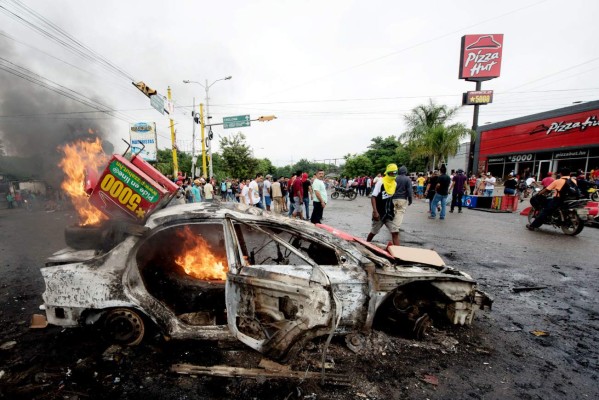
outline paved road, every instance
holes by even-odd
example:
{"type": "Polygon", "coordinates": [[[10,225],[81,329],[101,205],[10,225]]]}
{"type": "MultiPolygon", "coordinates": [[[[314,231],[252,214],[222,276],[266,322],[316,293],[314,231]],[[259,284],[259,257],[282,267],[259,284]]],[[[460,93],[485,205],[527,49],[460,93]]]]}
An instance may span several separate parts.
{"type": "MultiPolygon", "coordinates": [[[[445,221],[427,219],[428,204],[418,199],[409,207],[402,226],[401,244],[435,249],[451,265],[471,274],[480,284],[481,288],[496,297],[492,312],[478,312],[474,326],[462,331],[455,353],[419,356],[405,348],[395,363],[406,372],[400,377],[394,370],[373,372],[363,384],[379,393],[368,398],[454,399],[458,398],[599,399],[598,372],[599,315],[598,286],[599,265],[596,254],[599,230],[587,227],[578,237],[568,237],[549,226],[535,233],[525,229],[526,218],[517,214],[498,214],[465,209],[463,214],[448,214],[445,221]],[[432,372],[439,380],[439,385],[421,385],[415,375],[432,372]],[[511,289],[524,286],[548,286],[541,290],[517,293],[511,289]],[[547,331],[548,336],[534,336],[532,330],[547,331]],[[385,387],[393,387],[395,391],[387,393],[385,387]]],[[[92,339],[54,330],[33,332],[28,329],[28,319],[40,303],[44,284],[38,270],[48,255],[64,246],[63,227],[74,222],[71,212],[47,213],[40,211],[30,213],[23,210],[0,210],[0,344],[15,340],[19,343],[11,350],[0,350],[0,365],[10,365],[10,378],[26,389],[29,383],[38,389],[43,380],[26,375],[33,365],[54,365],[57,376],[49,388],[59,394],[58,386],[62,380],[69,381],[68,370],[81,368],[80,376],[66,387],[77,389],[75,383],[89,385],[107,396],[123,393],[137,393],[150,387],[170,398],[189,398],[178,384],[205,390],[201,380],[178,380],[163,372],[147,376],[147,360],[162,352],[157,370],[165,371],[170,363],[190,358],[189,349],[149,345],[129,355],[119,368],[102,364],[103,345],[97,345],[92,339]],[[121,384],[113,382],[117,373],[123,380],[121,384]],[[22,378],[14,374],[23,370],[22,378]],[[101,379],[92,375],[99,371],[101,379]]],[[[331,199],[323,222],[364,238],[369,231],[371,210],[369,198],[360,197],[353,201],[331,199]]],[[[252,393],[276,393],[276,398],[287,398],[288,391],[276,392],[272,383],[255,386],[231,383],[223,386],[236,393],[250,387],[252,393]]],[[[322,398],[356,398],[355,392],[345,394],[328,391],[322,398]]],[[[383,229],[375,240],[386,243],[391,236],[383,229]]],[[[11,386],[11,382],[0,376],[0,383],[11,386]]],[[[0,398],[5,397],[0,384],[0,398]]]]}
{"type": "MultiPolygon", "coordinates": [[[[599,398],[598,372],[599,368],[599,263],[597,255],[599,240],[599,229],[586,227],[577,237],[569,237],[548,225],[535,232],[525,230],[526,218],[518,213],[494,213],[465,209],[462,214],[448,212],[445,221],[428,219],[428,204],[421,200],[416,200],[406,213],[400,235],[401,245],[422,246],[436,250],[448,263],[472,275],[483,289],[496,297],[492,312],[479,315],[475,328],[483,330],[487,345],[496,350],[486,364],[474,366],[469,379],[457,370],[443,372],[457,389],[463,389],[465,393],[473,387],[480,387],[484,398],[527,398],[558,399],[599,398]],[[543,290],[515,293],[512,288],[526,286],[548,286],[543,290]],[[548,336],[537,337],[530,333],[534,330],[547,332],[548,336]]],[[[326,223],[365,238],[369,228],[370,207],[369,198],[360,197],[354,201],[332,200],[325,212],[326,223]]],[[[391,236],[383,229],[375,239],[386,243],[391,236]]],[[[526,201],[518,206],[520,210],[529,205],[526,201]]]]}

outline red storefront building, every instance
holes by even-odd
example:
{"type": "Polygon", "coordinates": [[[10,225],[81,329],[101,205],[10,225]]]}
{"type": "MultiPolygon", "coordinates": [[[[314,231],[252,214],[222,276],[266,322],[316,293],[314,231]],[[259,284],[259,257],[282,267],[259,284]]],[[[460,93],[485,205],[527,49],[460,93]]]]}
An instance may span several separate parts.
{"type": "Polygon", "coordinates": [[[474,163],[479,173],[490,171],[496,177],[503,178],[513,171],[521,175],[528,167],[536,179],[541,179],[550,171],[555,171],[567,165],[573,172],[580,168],[587,173],[599,167],[599,101],[594,101],[487,125],[478,128],[474,157],[474,163]]]}

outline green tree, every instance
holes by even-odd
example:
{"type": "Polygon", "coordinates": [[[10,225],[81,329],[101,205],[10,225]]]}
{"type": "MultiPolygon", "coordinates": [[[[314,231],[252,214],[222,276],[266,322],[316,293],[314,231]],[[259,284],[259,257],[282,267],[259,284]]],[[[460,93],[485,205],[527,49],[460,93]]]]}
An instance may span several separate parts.
{"type": "Polygon", "coordinates": [[[431,167],[435,167],[441,163],[446,161],[449,156],[454,156],[457,152],[461,139],[471,134],[471,130],[462,123],[449,124],[450,120],[454,117],[458,109],[449,107],[445,105],[437,105],[431,99],[428,104],[419,105],[404,117],[408,129],[399,137],[412,147],[412,159],[420,157],[425,157],[431,167]]]}
{"type": "Polygon", "coordinates": [[[363,154],[363,155],[346,156],[346,160],[342,171],[342,175],[352,177],[364,175],[371,175],[374,171],[373,163],[371,162],[370,158],[363,154]]]}
{"type": "Polygon", "coordinates": [[[391,163],[396,163],[400,164],[397,159],[397,151],[401,144],[395,136],[389,136],[383,139],[380,135],[370,140],[372,141],[364,155],[369,158],[373,166],[373,172],[379,173],[385,171],[387,165],[391,163]]]}
{"type": "MultiPolygon", "coordinates": [[[[154,166],[163,174],[172,176],[173,172],[173,168],[172,149],[159,149],[157,152],[157,160],[154,166]]],[[[178,169],[182,172],[188,176],[191,176],[191,155],[177,150],[178,169]]]]}
{"type": "Polygon", "coordinates": [[[275,173],[276,169],[277,169],[268,158],[263,158],[265,159],[258,159],[257,162],[258,160],[257,172],[263,173],[264,175],[271,174],[271,175],[275,173]]]}
{"type": "Polygon", "coordinates": [[[292,174],[292,167],[291,165],[287,165],[283,167],[276,167],[275,172],[272,174],[276,177],[280,177],[282,176],[286,177],[290,177],[292,174]]]}
{"type": "Polygon", "coordinates": [[[251,178],[257,172],[258,162],[253,156],[250,148],[245,141],[245,135],[239,131],[238,133],[221,137],[220,142],[220,146],[222,150],[222,158],[224,162],[225,170],[229,173],[231,178],[251,178]]]}

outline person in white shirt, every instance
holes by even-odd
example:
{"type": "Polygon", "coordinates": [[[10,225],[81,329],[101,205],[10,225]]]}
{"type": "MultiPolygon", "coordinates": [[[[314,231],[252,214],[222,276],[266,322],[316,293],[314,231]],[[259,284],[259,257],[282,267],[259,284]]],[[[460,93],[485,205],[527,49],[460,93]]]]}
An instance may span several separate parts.
{"type": "Polygon", "coordinates": [[[214,190],[213,185],[209,182],[204,185],[204,200],[207,202],[213,202],[214,190]]]}
{"type": "Polygon", "coordinates": [[[262,174],[258,173],[255,179],[250,182],[249,187],[249,194],[250,204],[259,208],[263,209],[263,207],[259,191],[259,183],[263,181],[263,177],[262,174]]]}
{"type": "Polygon", "coordinates": [[[496,178],[492,176],[493,175],[489,172],[488,171],[486,179],[484,180],[485,184],[485,189],[484,194],[486,197],[490,197],[493,195],[494,187],[496,182],[496,178]]]}
{"type": "Polygon", "coordinates": [[[245,184],[242,189],[240,197],[239,196],[240,201],[242,204],[251,205],[249,194],[249,185],[247,184],[245,184]]]}
{"type": "Polygon", "coordinates": [[[271,188],[272,184],[270,180],[273,177],[270,175],[266,175],[264,182],[263,190],[264,200],[264,205],[266,206],[266,210],[269,211],[271,210],[271,188]]]}
{"type": "Polygon", "coordinates": [[[312,190],[313,210],[312,215],[310,219],[312,223],[317,224],[321,223],[321,220],[323,215],[323,211],[326,206],[327,202],[327,194],[325,185],[322,179],[324,176],[324,172],[321,168],[315,175],[314,180],[312,184],[312,190]]]}

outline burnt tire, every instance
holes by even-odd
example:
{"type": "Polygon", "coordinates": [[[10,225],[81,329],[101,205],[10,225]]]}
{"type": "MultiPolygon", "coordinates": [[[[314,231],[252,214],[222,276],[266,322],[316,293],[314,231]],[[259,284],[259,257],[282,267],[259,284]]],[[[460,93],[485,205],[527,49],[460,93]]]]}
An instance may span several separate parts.
{"type": "Polygon", "coordinates": [[[336,191],[332,193],[331,196],[332,199],[338,199],[339,197],[339,192],[336,191]]]}
{"type": "Polygon", "coordinates": [[[137,312],[131,309],[123,308],[116,308],[107,312],[103,319],[102,331],[105,338],[112,343],[129,346],[134,346],[140,344],[144,337],[145,331],[145,324],[142,316],[137,312]]]}

